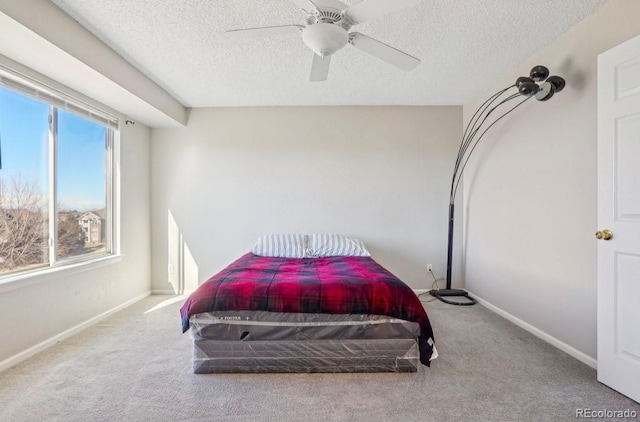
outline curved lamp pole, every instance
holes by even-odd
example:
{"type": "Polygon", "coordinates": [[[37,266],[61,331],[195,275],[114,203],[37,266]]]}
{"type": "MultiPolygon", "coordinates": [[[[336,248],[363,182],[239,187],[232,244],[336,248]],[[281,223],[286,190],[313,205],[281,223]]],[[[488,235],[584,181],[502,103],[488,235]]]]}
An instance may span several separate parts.
{"type": "Polygon", "coordinates": [[[462,175],[470,157],[486,132],[494,125],[529,99],[534,98],[540,101],[547,101],[556,93],[561,92],[565,85],[565,80],[559,76],[549,76],[549,70],[543,66],[534,66],[531,71],[529,77],[518,77],[515,83],[497,92],[487,99],[476,111],[469,122],[465,130],[455,163],[451,184],[449,206],[447,266],[446,275],[446,289],[437,288],[430,291],[431,295],[448,304],[466,306],[473,305],[477,302],[464,290],[451,288],[453,245],[455,198],[462,175]],[[504,105],[518,99],[517,103],[510,108],[504,105]],[[453,297],[461,297],[463,300],[449,300],[453,297]]]}

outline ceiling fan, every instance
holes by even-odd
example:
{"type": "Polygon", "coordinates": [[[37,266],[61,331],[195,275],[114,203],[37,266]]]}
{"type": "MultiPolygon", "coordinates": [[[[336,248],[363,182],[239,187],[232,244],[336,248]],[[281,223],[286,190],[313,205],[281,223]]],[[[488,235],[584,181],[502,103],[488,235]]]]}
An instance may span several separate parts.
{"type": "Polygon", "coordinates": [[[364,0],[350,7],[336,0],[291,0],[305,12],[307,26],[293,24],[289,25],[230,30],[228,34],[240,36],[264,36],[295,32],[301,33],[303,42],[314,52],[310,81],[326,81],[328,74],[332,55],[348,44],[389,63],[405,71],[411,71],[420,64],[420,60],[410,55],[381,42],[357,32],[348,32],[353,26],[375,18],[419,3],[424,0],[364,0]]]}

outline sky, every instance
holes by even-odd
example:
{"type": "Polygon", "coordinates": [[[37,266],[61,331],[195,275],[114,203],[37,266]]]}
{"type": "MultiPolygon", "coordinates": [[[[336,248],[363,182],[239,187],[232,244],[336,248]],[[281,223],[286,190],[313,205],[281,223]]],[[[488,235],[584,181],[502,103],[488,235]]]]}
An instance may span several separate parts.
{"type": "MultiPolygon", "coordinates": [[[[106,191],[105,180],[105,127],[60,109],[58,115],[58,200],[62,209],[82,211],[104,208],[106,191]]],[[[38,184],[44,195],[48,189],[48,125],[49,105],[0,87],[0,132],[2,167],[0,177],[6,185],[13,178],[19,177],[24,181],[38,184]]]]}

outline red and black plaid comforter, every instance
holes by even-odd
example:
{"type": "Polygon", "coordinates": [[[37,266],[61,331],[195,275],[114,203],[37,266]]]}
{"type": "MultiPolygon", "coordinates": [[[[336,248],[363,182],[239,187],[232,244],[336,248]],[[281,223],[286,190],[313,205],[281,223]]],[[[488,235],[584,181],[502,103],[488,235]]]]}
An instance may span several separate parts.
{"type": "Polygon", "coordinates": [[[358,314],[384,315],[418,323],[421,329],[419,340],[421,362],[428,366],[433,351],[432,330],[428,317],[420,301],[408,286],[369,257],[340,256],[317,258],[287,258],[265,257],[247,253],[203,284],[188,298],[181,310],[183,333],[189,329],[189,317],[195,314],[215,311],[246,310],[297,313],[358,314]]]}

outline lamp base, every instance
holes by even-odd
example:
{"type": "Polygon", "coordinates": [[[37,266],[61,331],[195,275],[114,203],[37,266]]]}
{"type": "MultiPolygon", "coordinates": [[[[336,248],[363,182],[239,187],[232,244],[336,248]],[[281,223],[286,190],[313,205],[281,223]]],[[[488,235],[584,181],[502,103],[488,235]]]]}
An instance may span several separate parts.
{"type": "Polygon", "coordinates": [[[443,302],[448,304],[462,306],[469,306],[474,305],[477,303],[465,290],[457,289],[440,289],[436,290],[431,290],[430,294],[438,299],[443,302]],[[444,299],[447,297],[462,297],[465,299],[463,301],[459,301],[444,299]]]}

